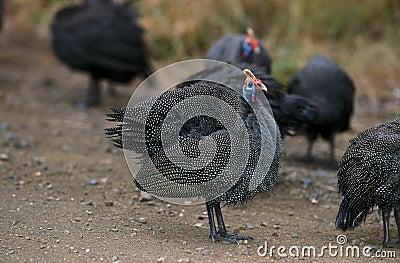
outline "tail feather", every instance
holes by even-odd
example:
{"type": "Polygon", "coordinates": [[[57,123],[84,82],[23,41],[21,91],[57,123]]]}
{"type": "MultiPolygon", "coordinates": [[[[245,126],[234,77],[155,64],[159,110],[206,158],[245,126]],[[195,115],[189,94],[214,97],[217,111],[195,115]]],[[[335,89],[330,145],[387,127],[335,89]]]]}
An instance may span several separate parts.
{"type": "Polygon", "coordinates": [[[336,223],[335,221],[336,228],[343,230],[343,231],[348,230],[354,230],[354,228],[358,226],[362,221],[365,221],[367,215],[370,209],[368,206],[368,208],[354,209],[349,208],[347,203],[345,199],[344,199],[341,204],[336,219],[336,223]]]}
{"type": "Polygon", "coordinates": [[[339,211],[336,218],[336,223],[335,221],[336,228],[340,229],[344,231],[350,229],[351,229],[350,218],[350,214],[348,210],[347,205],[342,202],[342,203],[340,206],[339,211]]]}
{"type": "Polygon", "coordinates": [[[316,122],[318,108],[316,103],[310,99],[304,97],[299,95],[289,94],[284,94],[281,98],[277,99],[269,99],[274,115],[281,130],[281,134],[287,134],[292,135],[298,132],[306,130],[310,124],[316,122]]]}
{"type": "Polygon", "coordinates": [[[134,150],[138,153],[144,152],[146,148],[145,141],[142,135],[144,133],[140,129],[140,127],[144,127],[144,125],[141,121],[139,124],[138,120],[145,121],[145,120],[138,118],[130,118],[130,114],[126,114],[129,109],[127,108],[111,108],[112,112],[107,114],[108,120],[112,122],[120,122],[122,123],[114,127],[104,129],[107,136],[114,144],[117,147],[129,150],[134,150]],[[128,117],[130,119],[124,119],[128,117]]]}

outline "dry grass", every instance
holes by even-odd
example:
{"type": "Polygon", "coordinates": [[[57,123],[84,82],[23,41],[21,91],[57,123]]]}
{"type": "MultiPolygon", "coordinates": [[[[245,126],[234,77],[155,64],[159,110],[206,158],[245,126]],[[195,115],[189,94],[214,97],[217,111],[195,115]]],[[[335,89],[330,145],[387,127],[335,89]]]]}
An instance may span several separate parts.
{"type": "MultiPolygon", "coordinates": [[[[380,108],[380,101],[391,99],[396,89],[400,87],[400,26],[400,2],[396,0],[377,1],[373,0],[348,1],[344,0],[332,1],[316,0],[311,3],[306,0],[291,1],[269,0],[222,0],[218,1],[210,0],[193,1],[179,0],[153,0],[139,1],[131,0],[130,3],[138,9],[141,15],[140,21],[147,30],[146,39],[156,65],[162,65],[168,62],[203,56],[212,43],[225,34],[243,33],[248,26],[253,27],[262,40],[273,59],[273,74],[284,83],[316,53],[326,54],[348,71],[356,83],[358,96],[367,99],[375,108],[380,108]]],[[[12,25],[9,31],[22,31],[48,39],[48,27],[55,12],[63,6],[73,3],[82,2],[79,0],[9,0],[6,4],[7,11],[6,24],[12,25]]]]}

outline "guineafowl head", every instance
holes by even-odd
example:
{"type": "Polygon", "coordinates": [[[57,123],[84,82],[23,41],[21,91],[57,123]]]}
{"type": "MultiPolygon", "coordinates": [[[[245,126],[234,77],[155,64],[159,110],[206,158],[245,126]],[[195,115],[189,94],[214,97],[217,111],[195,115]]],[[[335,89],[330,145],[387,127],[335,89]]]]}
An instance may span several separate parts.
{"type": "Polygon", "coordinates": [[[258,54],[260,53],[260,45],[259,41],[255,36],[254,31],[250,28],[248,29],[247,30],[247,37],[243,43],[242,48],[242,57],[247,60],[250,61],[252,58],[253,53],[258,54]]]}
{"type": "Polygon", "coordinates": [[[243,95],[247,102],[252,102],[252,103],[256,102],[258,92],[262,97],[263,95],[261,91],[263,91],[267,92],[267,89],[260,79],[257,79],[252,72],[248,69],[244,69],[243,72],[247,77],[245,81],[244,82],[243,91],[243,95]]]}

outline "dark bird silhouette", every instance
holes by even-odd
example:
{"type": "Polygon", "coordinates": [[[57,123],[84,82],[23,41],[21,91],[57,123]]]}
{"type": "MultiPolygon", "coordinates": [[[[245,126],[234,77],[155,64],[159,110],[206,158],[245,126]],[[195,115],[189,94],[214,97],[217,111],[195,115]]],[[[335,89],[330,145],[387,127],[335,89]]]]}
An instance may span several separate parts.
{"type": "Polygon", "coordinates": [[[206,56],[207,59],[211,59],[226,62],[232,64],[245,63],[249,63],[264,67],[269,75],[271,72],[271,65],[272,61],[264,46],[258,38],[256,38],[252,29],[247,29],[247,35],[230,35],[223,37],[216,42],[209,50],[206,56]]]}
{"type": "Polygon", "coordinates": [[[384,234],[383,247],[400,247],[400,119],[394,120],[366,130],[366,131],[359,133],[357,137],[350,140],[349,146],[342,159],[338,174],[338,187],[342,196],[342,200],[336,220],[336,227],[341,230],[354,229],[359,223],[365,219],[372,208],[377,205],[382,213],[384,234]],[[398,240],[394,243],[390,242],[389,229],[389,217],[393,208],[398,231],[398,240]]]}
{"type": "MultiPolygon", "coordinates": [[[[113,113],[108,114],[109,120],[123,123],[115,127],[106,129],[106,133],[118,147],[141,154],[143,167],[139,171],[135,178],[136,185],[143,191],[159,192],[158,196],[181,197],[185,194],[187,187],[204,183],[219,176],[229,159],[239,162],[244,161],[244,168],[241,172],[236,169],[223,181],[233,180],[234,184],[216,197],[206,201],[210,230],[210,236],[213,242],[220,241],[237,242],[237,240],[250,239],[250,236],[244,236],[228,233],[223,220],[220,203],[224,203],[228,205],[242,204],[251,199],[256,195],[269,190],[273,188],[277,179],[281,154],[280,139],[280,133],[270,112],[265,110],[259,115],[255,114],[254,107],[267,108],[267,100],[258,96],[262,89],[266,89],[271,82],[265,85],[253,76],[250,71],[244,71],[248,74],[242,89],[251,90],[255,89],[257,98],[253,102],[248,93],[243,97],[235,91],[220,83],[206,80],[193,82],[189,81],[172,89],[129,108],[113,109],[113,113]],[[176,126],[180,127],[179,138],[170,148],[177,147],[190,158],[201,157],[199,142],[208,137],[214,140],[216,148],[214,157],[204,169],[183,170],[169,162],[170,158],[165,158],[165,152],[171,152],[169,148],[160,142],[162,125],[167,126],[166,130],[172,129],[176,126]],[[240,117],[240,122],[244,124],[245,130],[243,134],[236,129],[241,125],[235,125],[229,130],[226,125],[227,119],[219,120],[212,117],[200,114],[186,121],[183,125],[178,120],[182,119],[182,115],[189,110],[197,111],[201,106],[191,104],[183,110],[171,113],[170,108],[186,100],[203,96],[211,96],[224,101],[232,107],[232,111],[240,117]],[[254,178],[257,167],[265,165],[267,161],[262,149],[263,145],[261,138],[265,136],[273,140],[275,151],[269,155],[271,163],[264,171],[256,187],[251,187],[251,182],[254,178]],[[242,147],[236,160],[229,147],[235,145],[235,141],[243,139],[248,135],[249,151],[248,157],[243,156],[242,147]],[[161,183],[152,173],[148,160],[143,160],[143,155],[148,155],[159,171],[163,171],[163,177],[167,177],[169,181],[161,183]],[[170,185],[170,181],[177,182],[184,188],[178,191],[170,185]],[[271,123],[272,133],[265,134],[261,133],[271,123]],[[142,175],[146,186],[137,179],[142,175]],[[167,113],[173,116],[166,121],[167,113]],[[217,229],[215,225],[214,213],[217,221],[217,229]],[[147,105],[151,105],[150,110],[146,110],[147,105]]],[[[216,113],[224,110],[224,105],[212,105],[216,113]]],[[[222,77],[230,81],[229,71],[222,77]]],[[[212,193],[219,184],[214,184],[212,189],[207,190],[212,193]]],[[[206,198],[207,192],[202,197],[206,198]]]]}
{"type": "Polygon", "coordinates": [[[91,78],[85,103],[88,106],[99,105],[101,98],[101,94],[98,86],[100,79],[106,79],[114,82],[127,83],[131,81],[133,77],[137,75],[145,77],[149,76],[152,72],[146,47],[143,38],[144,29],[137,22],[137,12],[125,4],[119,4],[115,3],[111,0],[87,0],[84,3],[67,7],[57,12],[51,24],[52,44],[55,55],[64,63],[73,69],[83,71],[89,73],[91,78]]]}
{"type": "Polygon", "coordinates": [[[330,143],[330,160],[333,165],[335,163],[334,152],[334,139],[336,132],[346,131],[349,127],[350,118],[353,112],[353,108],[355,88],[353,83],[349,76],[336,64],[326,57],[321,55],[315,55],[312,59],[304,68],[298,71],[288,84],[288,92],[291,94],[297,94],[311,99],[317,103],[318,109],[318,113],[316,117],[315,122],[310,125],[307,132],[309,144],[307,151],[307,159],[312,161],[312,146],[319,134],[330,143]]]}

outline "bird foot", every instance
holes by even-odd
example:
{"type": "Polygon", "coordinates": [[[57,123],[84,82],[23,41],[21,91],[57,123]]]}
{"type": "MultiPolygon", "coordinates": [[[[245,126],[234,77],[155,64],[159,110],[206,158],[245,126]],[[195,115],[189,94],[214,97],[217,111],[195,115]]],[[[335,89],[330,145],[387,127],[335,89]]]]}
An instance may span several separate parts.
{"type": "Polygon", "coordinates": [[[217,235],[213,236],[211,236],[212,242],[214,243],[217,241],[222,241],[237,244],[239,244],[238,240],[253,240],[253,237],[244,235],[231,234],[227,233],[218,233],[217,235]]]}
{"type": "Polygon", "coordinates": [[[393,248],[400,249],[400,240],[396,241],[398,242],[383,242],[382,246],[385,248],[393,248]]]}

